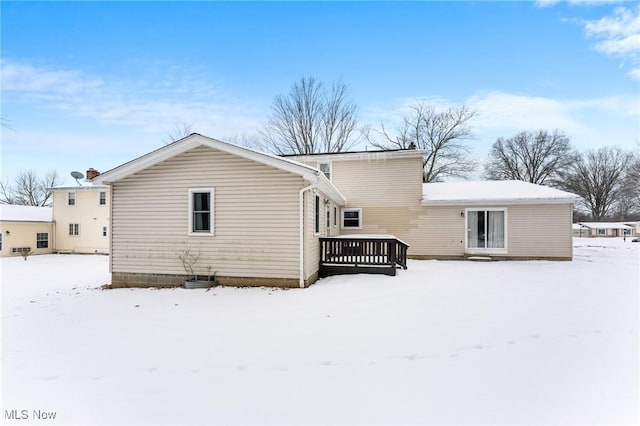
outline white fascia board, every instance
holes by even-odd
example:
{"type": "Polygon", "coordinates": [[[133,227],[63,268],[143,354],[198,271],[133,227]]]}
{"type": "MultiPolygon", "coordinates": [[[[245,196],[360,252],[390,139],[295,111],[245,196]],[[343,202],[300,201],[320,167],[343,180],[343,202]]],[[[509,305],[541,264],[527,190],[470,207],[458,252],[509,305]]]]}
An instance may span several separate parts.
{"type": "Polygon", "coordinates": [[[55,191],[62,190],[69,191],[74,190],[72,191],[94,190],[108,190],[110,186],[104,185],[88,185],[84,186],[71,186],[51,187],[46,189],[49,191],[55,191]]]}
{"type": "Polygon", "coordinates": [[[302,159],[305,161],[315,161],[322,162],[356,160],[368,160],[385,159],[419,157],[423,157],[429,154],[429,152],[425,150],[402,150],[398,151],[381,151],[342,153],[325,154],[315,155],[299,155],[288,157],[280,157],[283,158],[289,158],[302,159]]]}
{"type": "Polygon", "coordinates": [[[571,198],[542,198],[538,199],[505,199],[493,200],[489,199],[479,200],[467,200],[463,199],[455,200],[421,200],[421,206],[470,206],[477,205],[496,206],[519,205],[546,204],[571,204],[575,203],[575,199],[571,198]]]}
{"type": "Polygon", "coordinates": [[[321,171],[317,170],[316,176],[318,188],[326,195],[335,203],[341,207],[345,206],[347,202],[346,198],[329,180],[321,171]]]}

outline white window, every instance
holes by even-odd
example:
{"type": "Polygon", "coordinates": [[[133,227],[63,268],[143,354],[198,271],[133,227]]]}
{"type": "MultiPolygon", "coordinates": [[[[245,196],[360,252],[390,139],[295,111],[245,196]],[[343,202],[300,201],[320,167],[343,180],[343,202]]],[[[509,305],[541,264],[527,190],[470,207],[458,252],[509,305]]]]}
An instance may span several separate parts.
{"type": "Polygon", "coordinates": [[[75,223],[71,224],[69,224],[69,236],[79,236],[79,224],[75,223]]]}
{"type": "Polygon", "coordinates": [[[108,228],[107,226],[103,226],[102,229],[101,233],[102,237],[107,237],[108,235],[108,228]]]}
{"type": "Polygon", "coordinates": [[[332,168],[331,162],[319,162],[318,165],[318,169],[330,180],[331,180],[331,176],[332,168]]]}
{"type": "Polygon", "coordinates": [[[362,208],[351,208],[349,209],[342,209],[342,228],[355,229],[362,229],[362,208]]]}
{"type": "Polygon", "coordinates": [[[189,235],[212,235],[214,232],[214,188],[207,188],[205,189],[189,189],[189,235]]]}
{"type": "Polygon", "coordinates": [[[0,231],[0,251],[2,251],[3,241],[3,235],[0,231]]]}
{"type": "Polygon", "coordinates": [[[601,236],[605,236],[606,234],[606,229],[597,229],[597,235],[601,236]]]}
{"type": "Polygon", "coordinates": [[[106,195],[107,195],[106,191],[100,191],[99,194],[99,205],[106,205],[106,195]]]}
{"type": "Polygon", "coordinates": [[[76,193],[73,191],[71,191],[67,193],[67,202],[69,206],[74,206],[76,203],[76,193]]]}
{"type": "Polygon", "coordinates": [[[15,247],[11,249],[12,254],[13,253],[31,253],[31,247],[15,247]]]}
{"type": "Polygon", "coordinates": [[[506,209],[467,209],[467,248],[472,250],[476,249],[487,250],[497,250],[504,251],[507,246],[507,213],[506,209]]]}
{"type": "Polygon", "coordinates": [[[337,207],[334,206],[333,211],[333,223],[334,227],[337,227],[337,207]]]}
{"type": "Polygon", "coordinates": [[[315,195],[314,210],[314,234],[319,234],[320,230],[320,197],[317,195],[315,195]]]}
{"type": "Polygon", "coordinates": [[[36,248],[38,249],[49,248],[49,234],[47,233],[37,233],[36,236],[36,248]]]}

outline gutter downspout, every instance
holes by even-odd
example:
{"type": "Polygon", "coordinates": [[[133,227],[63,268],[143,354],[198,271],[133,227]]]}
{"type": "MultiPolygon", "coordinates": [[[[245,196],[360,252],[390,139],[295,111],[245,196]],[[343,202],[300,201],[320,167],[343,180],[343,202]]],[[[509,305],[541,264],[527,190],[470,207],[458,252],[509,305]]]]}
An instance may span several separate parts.
{"type": "Polygon", "coordinates": [[[317,188],[317,184],[313,184],[303,188],[299,192],[299,287],[304,288],[304,232],[304,193],[309,190],[317,188]]]}

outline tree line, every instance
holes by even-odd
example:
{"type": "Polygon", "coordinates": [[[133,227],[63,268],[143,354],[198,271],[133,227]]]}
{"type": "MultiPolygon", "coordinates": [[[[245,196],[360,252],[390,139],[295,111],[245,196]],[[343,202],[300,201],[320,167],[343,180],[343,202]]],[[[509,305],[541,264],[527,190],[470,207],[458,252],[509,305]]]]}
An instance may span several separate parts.
{"type": "MultiPolygon", "coordinates": [[[[399,126],[392,130],[382,121],[378,127],[358,126],[358,106],[350,100],[348,87],[343,81],[336,81],[328,86],[311,75],[296,81],[288,92],[275,96],[265,124],[259,131],[259,141],[246,135],[234,136],[231,141],[281,155],[344,152],[363,141],[378,149],[386,150],[415,148],[423,151],[423,182],[438,182],[453,178],[467,178],[480,169],[480,161],[471,155],[472,122],[478,113],[463,105],[440,109],[421,100],[408,106],[399,126]]],[[[559,130],[524,131],[508,137],[500,137],[492,145],[482,170],[484,179],[497,180],[518,180],[562,189],[580,195],[579,207],[590,215],[593,220],[640,218],[640,152],[634,153],[615,146],[580,152],[573,147],[569,136],[559,130]]],[[[20,172],[12,184],[2,181],[0,189],[0,203],[36,205],[50,205],[50,196],[45,188],[57,185],[59,178],[51,172],[40,179],[32,171],[20,172]]],[[[189,135],[192,125],[180,122],[163,142],[167,144],[189,135]]]]}

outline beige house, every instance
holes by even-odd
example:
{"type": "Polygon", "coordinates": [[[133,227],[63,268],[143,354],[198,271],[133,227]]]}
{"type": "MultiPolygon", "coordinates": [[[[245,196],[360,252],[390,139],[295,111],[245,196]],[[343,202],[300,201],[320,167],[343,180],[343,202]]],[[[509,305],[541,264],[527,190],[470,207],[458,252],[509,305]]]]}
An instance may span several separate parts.
{"type": "Polygon", "coordinates": [[[580,222],[579,225],[586,229],[587,232],[581,236],[588,237],[614,237],[635,236],[635,227],[630,222],[630,224],[619,222],[580,222]]]}
{"type": "Polygon", "coordinates": [[[55,251],[62,253],[94,253],[109,254],[110,195],[108,186],[87,184],[82,185],[50,188],[53,194],[53,219],[55,239],[55,251]]]}
{"type": "Polygon", "coordinates": [[[39,207],[12,205],[0,204],[0,257],[15,256],[19,256],[25,253],[30,254],[45,254],[53,252],[54,242],[52,215],[52,209],[49,207],[39,207]]]}
{"type": "Polygon", "coordinates": [[[111,207],[110,228],[112,285],[117,286],[181,286],[189,272],[189,264],[180,259],[193,259],[193,274],[215,276],[221,284],[306,287],[318,278],[321,238],[389,234],[409,244],[409,258],[461,258],[476,256],[511,259],[549,259],[568,260],[572,258],[571,225],[573,194],[521,182],[470,182],[422,185],[422,152],[414,150],[364,152],[285,157],[278,157],[226,143],[197,134],[187,137],[109,171],[95,178],[93,183],[109,186],[111,207]]]}
{"type": "Polygon", "coordinates": [[[489,256],[496,259],[541,259],[570,260],[572,256],[572,208],[577,196],[563,191],[518,181],[455,182],[422,184],[422,153],[418,151],[396,151],[309,155],[289,157],[326,172],[331,180],[348,200],[340,219],[340,233],[361,234],[391,234],[410,244],[409,257],[423,259],[458,259],[479,256],[489,256]],[[346,216],[358,217],[348,223],[346,216]]]}

